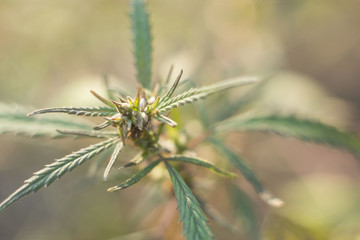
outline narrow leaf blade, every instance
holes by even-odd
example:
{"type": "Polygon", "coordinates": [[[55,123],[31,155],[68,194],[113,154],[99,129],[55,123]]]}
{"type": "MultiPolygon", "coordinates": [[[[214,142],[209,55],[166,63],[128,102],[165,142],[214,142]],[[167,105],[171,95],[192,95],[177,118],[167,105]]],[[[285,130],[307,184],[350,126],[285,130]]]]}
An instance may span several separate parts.
{"type": "Polygon", "coordinates": [[[68,155],[50,164],[45,166],[45,168],[39,171],[34,173],[32,177],[25,181],[25,184],[22,186],[1,203],[0,204],[0,211],[4,210],[7,207],[24,196],[32,192],[37,192],[40,188],[48,186],[54,181],[59,178],[66,173],[85,162],[87,160],[97,155],[111,146],[120,140],[117,138],[113,138],[90,146],[68,155]]]}
{"type": "Polygon", "coordinates": [[[283,116],[271,115],[271,116],[247,118],[248,119],[232,120],[223,122],[216,126],[216,131],[220,132],[232,130],[253,131],[272,132],[284,136],[291,137],[306,141],[327,145],[338,148],[346,149],[356,157],[360,159],[360,141],[358,137],[353,134],[341,131],[329,125],[316,121],[304,119],[300,119],[293,116],[283,116]]]}
{"type": "Polygon", "coordinates": [[[135,174],[124,182],[116,186],[109,188],[108,191],[111,192],[124,189],[131,186],[139,181],[149,173],[153,168],[159,164],[160,160],[158,160],[153,162],[146,167],[135,174]]]}
{"type": "Polygon", "coordinates": [[[140,84],[145,88],[150,89],[151,85],[151,75],[152,59],[151,55],[152,51],[152,42],[151,29],[149,21],[149,15],[146,9],[146,5],[144,0],[132,0],[130,4],[131,4],[131,11],[130,15],[133,35],[133,42],[134,48],[135,62],[137,73],[137,78],[140,84]]]}
{"type": "Polygon", "coordinates": [[[171,109],[179,107],[179,106],[191,103],[215,93],[235,87],[249,84],[257,82],[257,77],[248,77],[244,77],[233,80],[224,81],[200,88],[191,89],[183,93],[169,99],[160,99],[160,104],[156,108],[158,113],[162,113],[170,111],[171,109]]]}
{"type": "Polygon", "coordinates": [[[168,100],[172,95],[176,89],[178,85],[180,80],[183,73],[183,70],[181,70],[178,76],[172,86],[166,93],[159,101],[156,106],[159,105],[164,102],[168,100]]]}
{"type": "Polygon", "coordinates": [[[266,190],[265,189],[262,183],[255,174],[252,170],[244,161],[244,160],[232,151],[226,146],[218,139],[214,138],[209,139],[209,140],[217,150],[221,153],[240,171],[247,181],[251,184],[254,189],[267,204],[274,207],[279,207],[283,205],[283,201],[279,199],[274,197],[266,190]]]}
{"type": "MultiPolygon", "coordinates": [[[[110,101],[101,96],[94,91],[92,89],[90,92],[99,100],[105,104],[110,107],[114,107],[114,104],[110,101]]],[[[106,83],[108,82],[106,81],[105,81],[106,83]]]]}
{"type": "Polygon", "coordinates": [[[193,239],[206,240],[213,239],[214,235],[208,224],[208,221],[202,210],[198,201],[192,193],[190,189],[186,184],[179,173],[177,172],[175,168],[165,161],[166,166],[168,170],[171,180],[172,180],[176,198],[178,203],[179,216],[179,220],[183,222],[183,233],[188,240],[193,239]]]}
{"type": "Polygon", "coordinates": [[[65,128],[70,129],[76,131],[86,131],[91,130],[91,126],[85,122],[74,121],[70,119],[64,118],[56,118],[48,116],[44,116],[37,118],[32,118],[26,117],[27,109],[12,105],[0,104],[0,134],[14,134],[27,136],[32,137],[42,136],[51,137],[60,137],[65,136],[55,130],[61,128],[65,128]]]}
{"type": "Polygon", "coordinates": [[[48,108],[36,110],[28,114],[28,116],[39,115],[37,114],[54,113],[66,113],[72,115],[84,116],[99,117],[112,116],[117,113],[117,111],[115,107],[58,107],[54,108],[48,108]]]}
{"type": "Polygon", "coordinates": [[[118,136],[118,133],[116,132],[109,132],[101,131],[103,132],[95,131],[81,131],[65,130],[57,129],[56,131],[61,134],[68,135],[72,135],[78,137],[83,137],[102,138],[109,138],[118,136]]]}
{"type": "Polygon", "coordinates": [[[179,156],[175,156],[166,158],[166,160],[171,161],[175,161],[179,162],[190,163],[199,166],[204,167],[217,173],[223,176],[234,178],[236,177],[236,175],[225,170],[221,169],[206,161],[200,158],[190,157],[189,157],[182,155],[177,155],[179,156]]]}
{"type": "Polygon", "coordinates": [[[163,115],[159,115],[161,114],[157,115],[152,116],[157,120],[163,123],[167,124],[172,127],[176,127],[177,125],[177,123],[171,119],[163,115]]]}
{"type": "Polygon", "coordinates": [[[109,173],[112,167],[120,152],[123,148],[124,145],[123,142],[119,142],[116,146],[113,153],[107,166],[104,172],[104,176],[103,177],[106,182],[109,173]]]}
{"type": "Polygon", "coordinates": [[[145,153],[141,153],[137,155],[131,160],[127,163],[123,165],[118,168],[119,170],[121,169],[130,167],[135,166],[143,162],[145,159],[147,155],[145,153]]]}
{"type": "Polygon", "coordinates": [[[229,195],[234,211],[238,217],[242,220],[241,222],[244,227],[245,232],[247,232],[247,239],[252,240],[261,240],[261,225],[258,220],[256,212],[256,208],[253,204],[253,202],[249,196],[235,185],[229,185],[227,190],[228,190],[229,195]]]}
{"type": "Polygon", "coordinates": [[[220,107],[217,113],[213,122],[216,123],[222,121],[229,118],[233,116],[240,111],[242,112],[248,108],[250,104],[254,103],[259,97],[263,95],[265,90],[268,85],[269,81],[269,78],[264,78],[264,79],[260,81],[253,87],[248,91],[234,102],[233,101],[225,103],[227,107],[220,107]]]}

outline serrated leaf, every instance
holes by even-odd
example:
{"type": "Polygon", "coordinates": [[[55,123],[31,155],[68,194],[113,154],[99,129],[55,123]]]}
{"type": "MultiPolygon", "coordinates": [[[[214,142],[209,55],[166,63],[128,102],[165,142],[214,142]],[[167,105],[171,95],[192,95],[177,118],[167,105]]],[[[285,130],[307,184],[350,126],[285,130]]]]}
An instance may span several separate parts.
{"type": "Polygon", "coordinates": [[[183,235],[185,235],[187,240],[206,240],[213,239],[214,235],[208,224],[208,221],[202,210],[198,201],[193,194],[190,189],[186,184],[179,173],[170,164],[165,161],[166,166],[173,184],[174,189],[176,198],[178,203],[179,216],[179,220],[183,223],[183,235]]]}
{"type": "Polygon", "coordinates": [[[214,138],[209,139],[209,140],[217,150],[221,153],[240,171],[247,181],[251,184],[254,189],[267,204],[274,207],[279,207],[283,205],[283,201],[279,199],[274,197],[264,188],[262,183],[255,174],[249,166],[245,163],[243,159],[232,151],[226,146],[218,139],[214,138]]]}
{"type": "Polygon", "coordinates": [[[257,77],[243,77],[235,80],[231,80],[225,81],[207,86],[200,88],[193,88],[185,92],[167,100],[165,99],[160,99],[160,104],[156,107],[157,113],[163,113],[171,110],[171,109],[179,107],[179,106],[194,102],[198,100],[206,97],[214,93],[222,91],[231,88],[235,87],[249,84],[253,83],[257,81],[257,77]]]}
{"type": "Polygon", "coordinates": [[[91,163],[89,167],[88,168],[87,173],[87,177],[92,178],[94,178],[97,172],[104,160],[109,158],[109,157],[112,153],[114,149],[112,148],[114,147],[111,147],[107,149],[99,156],[97,156],[97,158],[93,161],[91,163]]]}
{"type": "Polygon", "coordinates": [[[50,108],[40,109],[32,112],[27,115],[31,116],[39,114],[52,113],[65,113],[73,115],[84,116],[98,117],[113,116],[113,115],[118,113],[115,107],[64,107],[58,107],[54,108],[50,108]]]}
{"type": "Polygon", "coordinates": [[[73,169],[83,163],[87,160],[97,155],[119,141],[119,138],[113,138],[90,146],[68,155],[50,164],[45,166],[45,168],[39,171],[34,173],[32,177],[25,181],[25,184],[18,189],[0,204],[0,211],[4,210],[7,207],[24,196],[32,192],[37,192],[40,188],[48,186],[54,181],[73,169]]]}
{"type": "Polygon", "coordinates": [[[351,133],[341,131],[332,126],[321,123],[317,121],[297,118],[293,116],[284,116],[270,115],[272,116],[256,117],[236,120],[236,119],[223,122],[216,126],[216,131],[220,132],[223,131],[235,130],[248,131],[253,131],[272,132],[284,136],[296,138],[305,141],[328,145],[338,148],[346,149],[359,159],[360,157],[360,141],[358,137],[351,133]]]}
{"type": "Polygon", "coordinates": [[[12,105],[0,104],[0,134],[14,134],[27,136],[34,137],[40,136],[53,137],[63,137],[67,136],[56,131],[57,128],[67,128],[73,130],[91,130],[91,126],[84,122],[74,121],[70,119],[62,118],[56,118],[48,116],[44,116],[37,118],[32,118],[25,116],[28,110],[24,108],[18,106],[12,105]]]}
{"type": "Polygon", "coordinates": [[[124,189],[138,182],[139,181],[149,173],[154,167],[158,165],[161,160],[158,160],[153,162],[146,167],[135,174],[124,182],[116,186],[109,188],[108,191],[111,192],[124,189]]]}
{"type": "Polygon", "coordinates": [[[131,0],[131,13],[130,13],[132,29],[135,60],[135,62],[137,73],[137,79],[141,85],[145,88],[150,89],[151,85],[151,75],[152,59],[151,55],[152,51],[152,43],[151,28],[149,22],[149,15],[146,9],[146,5],[144,0],[131,0]]]}
{"type": "Polygon", "coordinates": [[[166,158],[166,160],[171,161],[175,161],[180,162],[189,163],[203,167],[204,167],[217,173],[224,176],[234,178],[236,177],[236,175],[232,173],[222,169],[218,168],[212,164],[200,158],[190,157],[185,156],[181,155],[179,155],[175,156],[166,158]]]}
{"type": "Polygon", "coordinates": [[[163,115],[157,114],[159,115],[154,115],[153,117],[157,120],[168,125],[172,127],[176,127],[177,126],[177,122],[176,122],[169,118],[163,115]]]}

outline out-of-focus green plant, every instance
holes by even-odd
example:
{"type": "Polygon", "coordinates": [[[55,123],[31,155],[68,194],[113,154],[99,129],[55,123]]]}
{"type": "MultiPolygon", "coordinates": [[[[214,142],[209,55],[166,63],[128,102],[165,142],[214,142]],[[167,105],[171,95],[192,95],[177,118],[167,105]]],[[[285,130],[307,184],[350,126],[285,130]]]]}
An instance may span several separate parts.
{"type": "MultiPolygon", "coordinates": [[[[116,96],[109,88],[107,99],[92,91],[90,92],[106,106],[91,107],[61,107],[36,110],[26,115],[26,109],[14,109],[12,105],[0,105],[0,132],[4,134],[13,133],[28,136],[66,137],[72,136],[104,139],[103,141],[72,153],[47,165],[27,180],[23,185],[0,204],[0,212],[24,196],[49,185],[54,181],[81,164],[109,149],[113,151],[103,176],[105,181],[117,157],[125,146],[138,149],[140,154],[119,169],[139,166],[144,162],[148,164],[122,183],[107,190],[111,192],[127,188],[141,180],[160,164],[166,169],[172,182],[179,212],[179,218],[183,225],[183,233],[187,239],[213,239],[214,235],[208,223],[207,215],[235,233],[237,229],[223,219],[221,215],[196,197],[189,186],[194,185],[191,175],[182,176],[182,164],[191,164],[206,168],[225,177],[235,178],[235,174],[219,168],[208,162],[191,154],[192,148],[178,139],[177,122],[169,117],[173,109],[191,103],[215,93],[236,87],[255,83],[262,80],[257,77],[246,76],[198,88],[192,88],[181,93],[174,94],[181,79],[183,71],[179,73],[174,83],[170,86],[171,71],[165,82],[155,84],[151,77],[152,55],[152,38],[148,14],[143,0],[131,0],[131,16],[135,62],[139,85],[137,94],[134,98],[120,94],[116,96]],[[47,113],[65,113],[79,116],[102,117],[105,121],[101,124],[92,128],[88,123],[72,121],[56,117],[32,116],[47,113]],[[175,128],[175,132],[164,131],[165,124],[175,128]]],[[[272,196],[242,157],[232,151],[221,139],[221,135],[230,131],[257,131],[270,132],[307,141],[347,150],[358,158],[360,153],[360,142],[357,137],[316,121],[298,118],[293,116],[271,115],[241,116],[228,119],[242,104],[246,104],[254,93],[241,98],[235,105],[229,104],[224,110],[219,110],[221,122],[209,122],[203,111],[202,118],[207,134],[198,138],[195,142],[207,141],[244,176],[263,200],[271,206],[277,207],[282,205],[283,201],[272,196]]],[[[249,237],[257,240],[260,236],[256,224],[250,223],[249,228],[249,237]]],[[[233,191],[235,201],[248,205],[248,201],[241,192],[233,191]]],[[[255,215],[251,210],[242,214],[252,223],[255,215]]]]}

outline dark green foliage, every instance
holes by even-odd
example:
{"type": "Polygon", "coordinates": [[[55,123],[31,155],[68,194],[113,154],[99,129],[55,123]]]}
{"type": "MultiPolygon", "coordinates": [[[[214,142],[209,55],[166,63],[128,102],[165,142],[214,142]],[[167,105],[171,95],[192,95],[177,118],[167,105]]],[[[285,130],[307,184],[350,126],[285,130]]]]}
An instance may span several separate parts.
{"type": "Polygon", "coordinates": [[[221,175],[228,177],[234,178],[236,175],[225,170],[218,168],[212,164],[202,159],[193,157],[189,157],[180,155],[178,156],[177,156],[166,158],[166,160],[171,161],[175,161],[180,162],[189,163],[207,168],[221,175]]]}
{"type": "Polygon", "coordinates": [[[111,192],[124,189],[138,182],[139,181],[149,173],[153,168],[159,164],[160,160],[158,160],[153,162],[143,169],[125,181],[125,182],[113,187],[109,188],[108,191],[111,192]]]}
{"type": "Polygon", "coordinates": [[[152,43],[151,28],[149,22],[149,15],[146,9],[145,4],[143,0],[132,0],[130,4],[131,6],[131,18],[133,39],[135,62],[137,73],[137,79],[141,85],[145,88],[150,89],[151,85],[151,78],[152,56],[151,58],[152,50],[152,43]]]}
{"type": "Polygon", "coordinates": [[[119,169],[126,168],[138,165],[138,164],[142,163],[145,159],[146,158],[145,154],[141,154],[143,153],[139,154],[132,159],[132,160],[125,164],[120,167],[119,168],[119,169]]]}
{"type": "Polygon", "coordinates": [[[297,138],[304,141],[314,142],[315,143],[329,145],[333,147],[345,149],[347,150],[357,157],[360,157],[360,139],[353,134],[340,131],[333,127],[314,120],[302,119],[292,116],[284,116],[273,115],[269,116],[230,120],[223,122],[217,125],[216,129],[220,132],[234,130],[272,132],[284,136],[297,138]]]}
{"type": "Polygon", "coordinates": [[[204,98],[214,93],[231,88],[235,87],[249,84],[257,82],[257,78],[253,77],[243,77],[238,79],[229,81],[225,81],[208,86],[200,88],[193,88],[175,97],[169,99],[166,95],[159,101],[159,105],[157,107],[159,113],[167,112],[174,108],[187,104],[192,103],[202,98],[204,98]]]}
{"type": "Polygon", "coordinates": [[[264,186],[251,169],[244,161],[240,156],[236,154],[232,151],[219,140],[215,138],[208,139],[218,151],[236,167],[240,171],[247,181],[251,184],[254,189],[260,196],[265,202],[271,206],[278,207],[282,205],[283,204],[282,200],[279,199],[272,196],[269,192],[265,190],[264,186]]]}
{"type": "Polygon", "coordinates": [[[232,185],[230,185],[228,190],[231,197],[232,202],[237,217],[243,220],[243,224],[247,234],[248,235],[250,239],[256,240],[260,240],[261,238],[261,228],[258,222],[257,221],[256,213],[253,205],[250,198],[246,195],[247,194],[237,187],[232,185]]]}
{"type": "Polygon", "coordinates": [[[214,138],[209,139],[209,140],[217,150],[237,168],[249,182],[252,185],[256,192],[260,193],[264,191],[264,188],[262,184],[251,169],[250,168],[238,155],[233,152],[219,140],[215,138],[214,138]]]}
{"type": "Polygon", "coordinates": [[[75,130],[91,130],[91,126],[90,126],[85,123],[81,123],[71,120],[64,118],[56,118],[47,116],[36,119],[32,118],[26,117],[28,110],[18,107],[19,106],[0,104],[0,134],[14,134],[27,136],[32,137],[36,137],[40,136],[45,137],[65,137],[66,135],[61,134],[55,130],[65,128],[75,130]]]}
{"type": "MultiPolygon", "coordinates": [[[[180,106],[191,103],[215,93],[232,88],[258,82],[258,77],[245,76],[199,88],[192,88],[173,96],[179,85],[183,71],[180,72],[173,84],[169,88],[172,68],[164,84],[156,88],[151,80],[152,55],[152,38],[149,17],[144,0],[130,0],[130,16],[133,35],[134,56],[138,82],[141,84],[134,99],[121,90],[117,91],[110,89],[106,78],[105,80],[109,100],[92,91],[90,92],[106,106],[82,107],[59,107],[36,110],[26,115],[26,111],[7,105],[0,105],[0,134],[10,133],[28,136],[42,136],[55,137],[68,136],[98,138],[106,140],[82,149],[55,161],[36,173],[22,186],[0,204],[0,212],[22,197],[41,188],[49,185],[64,174],[104,151],[105,156],[112,154],[103,175],[105,181],[124,146],[136,148],[139,153],[134,159],[122,165],[119,169],[134,167],[137,172],[122,183],[107,190],[111,192],[129,187],[138,182],[148,174],[157,166],[167,170],[172,181],[179,212],[179,218],[183,225],[183,232],[187,240],[206,240],[213,239],[214,235],[202,210],[201,205],[188,186],[194,184],[192,176],[186,174],[186,183],[178,171],[183,168],[183,164],[191,164],[202,167],[227,177],[236,177],[233,173],[221,169],[202,159],[183,155],[192,149],[171,135],[170,131],[163,131],[166,124],[174,128],[179,125],[167,115],[170,111],[180,106]],[[56,116],[31,116],[46,113],[64,113],[74,115],[103,118],[102,124],[93,127],[85,122],[75,122],[56,116]],[[139,169],[139,164],[146,161],[147,167],[139,169]],[[104,132],[104,128],[111,129],[104,132]],[[174,166],[168,162],[175,162],[174,166]],[[164,162],[165,166],[158,163],[164,162]]],[[[223,141],[218,139],[213,134],[238,130],[272,132],[285,136],[345,149],[360,158],[360,140],[352,134],[342,132],[333,127],[315,121],[301,119],[291,116],[269,116],[226,120],[212,127],[212,122],[206,117],[206,108],[200,110],[200,117],[207,132],[199,138],[201,141],[207,139],[225,159],[229,161],[241,173],[263,200],[271,206],[278,207],[284,202],[269,193],[250,167],[245,163],[244,159],[225,145],[223,141]]],[[[237,212],[244,216],[248,222],[248,235],[254,239],[259,239],[260,235],[254,211],[249,201],[239,189],[231,189],[237,212]]],[[[234,104],[230,104],[218,111],[216,119],[226,119],[246,104],[253,100],[263,91],[263,82],[234,104]]],[[[204,208],[208,215],[235,234],[238,228],[232,226],[215,210],[204,203],[204,208]]],[[[105,158],[100,157],[91,169],[91,176],[105,158]]],[[[172,129],[176,136],[180,136],[180,131],[172,129]]]]}
{"type": "Polygon", "coordinates": [[[25,181],[25,184],[18,189],[0,204],[0,211],[1,211],[16,201],[29,193],[38,191],[40,188],[48,186],[54,181],[59,178],[66,173],[85,162],[87,160],[97,155],[103,151],[110,147],[118,141],[118,138],[112,138],[107,140],[88,147],[80,150],[55,161],[54,163],[45,166],[45,168],[39,171],[34,173],[32,177],[25,181]]]}
{"type": "MultiPolygon", "coordinates": [[[[60,127],[72,127],[76,126],[77,130],[55,130],[53,135],[60,134],[64,136],[92,137],[99,138],[112,138],[110,140],[85,148],[62,159],[57,160],[54,164],[49,165],[44,169],[36,173],[33,178],[27,180],[26,184],[4,201],[0,210],[32,191],[35,191],[44,186],[48,185],[53,181],[80,164],[84,161],[91,158],[120,140],[114,152],[104,173],[105,181],[117,157],[124,145],[128,137],[138,141],[134,142],[142,148],[157,148],[159,137],[152,137],[153,133],[151,128],[149,119],[153,117],[162,123],[175,127],[178,124],[164,115],[169,110],[198,99],[221,90],[254,82],[254,78],[247,78],[234,81],[222,82],[198,89],[193,89],[184,94],[180,94],[181,97],[170,98],[172,94],[175,90],[181,76],[180,74],[175,83],[160,100],[153,103],[148,103],[147,98],[144,91],[140,88],[135,99],[127,97],[127,101],[120,99],[120,102],[110,101],[93,92],[91,93],[109,107],[73,107],[51,108],[43,109],[32,112],[27,116],[49,113],[63,113],[96,117],[101,116],[105,118],[106,122],[92,129],[99,130],[103,128],[112,126],[117,127],[118,131],[84,131],[81,129],[89,129],[88,125],[80,124],[73,124],[69,122],[61,120],[36,120],[42,118],[29,118],[22,114],[19,115],[6,113],[0,115],[0,120],[11,123],[7,128],[9,132],[22,132],[31,135],[30,125],[26,124],[18,124],[20,120],[26,123],[34,123],[39,129],[46,125],[60,127]]],[[[175,156],[169,158],[169,160],[195,164],[207,168],[216,172],[227,176],[234,177],[234,175],[218,168],[200,159],[175,156]]],[[[160,160],[150,163],[150,164],[124,183],[109,189],[109,191],[119,190],[127,187],[137,182],[155,167],[160,160]]],[[[125,166],[135,165],[143,160],[132,162],[125,166]]]]}
{"type": "Polygon", "coordinates": [[[165,162],[170,176],[173,183],[175,194],[178,204],[179,215],[179,219],[183,222],[183,233],[188,240],[206,240],[213,239],[214,235],[211,230],[208,224],[208,220],[202,211],[199,203],[195,197],[178,172],[169,163],[165,162]]]}

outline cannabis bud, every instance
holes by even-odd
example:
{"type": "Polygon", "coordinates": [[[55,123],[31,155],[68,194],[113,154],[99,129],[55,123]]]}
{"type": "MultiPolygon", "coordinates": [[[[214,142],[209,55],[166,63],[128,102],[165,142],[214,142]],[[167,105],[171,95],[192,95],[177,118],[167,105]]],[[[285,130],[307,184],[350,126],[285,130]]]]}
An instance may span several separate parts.
{"type": "Polygon", "coordinates": [[[162,98],[153,96],[149,99],[149,101],[143,88],[139,86],[135,100],[128,96],[124,99],[118,97],[119,101],[110,101],[102,97],[93,91],[90,92],[101,101],[110,106],[116,108],[117,112],[116,114],[110,117],[103,117],[107,120],[99,126],[94,127],[94,130],[99,130],[111,126],[117,127],[123,142],[129,137],[135,140],[141,137],[144,131],[149,132],[150,128],[151,119],[153,116],[158,120],[171,126],[174,127],[178,124],[166,116],[160,114],[158,108],[165,99],[169,99],[175,90],[181,78],[183,72],[182,69],[174,84],[168,92],[162,98]]]}
{"type": "MultiPolygon", "coordinates": [[[[155,100],[151,99],[153,101],[148,101],[145,92],[142,88],[139,88],[135,100],[128,96],[125,100],[119,97],[118,96],[119,102],[111,101],[112,104],[116,109],[118,113],[110,117],[105,117],[106,121],[102,124],[98,126],[94,127],[94,130],[98,130],[102,129],[111,125],[118,128],[121,137],[123,142],[130,136],[134,139],[141,137],[143,131],[149,131],[149,128],[151,120],[152,110],[159,100],[159,96],[155,100]]],[[[100,99],[96,93],[92,91],[93,94],[100,99]]]]}

